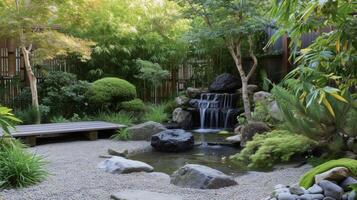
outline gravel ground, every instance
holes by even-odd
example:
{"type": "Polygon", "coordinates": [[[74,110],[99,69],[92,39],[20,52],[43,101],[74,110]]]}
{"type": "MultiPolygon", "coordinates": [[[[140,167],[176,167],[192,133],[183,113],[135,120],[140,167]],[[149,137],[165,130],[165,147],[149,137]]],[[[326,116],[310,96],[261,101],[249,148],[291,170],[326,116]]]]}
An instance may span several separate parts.
{"type": "Polygon", "coordinates": [[[169,176],[161,173],[136,173],[121,175],[115,175],[102,172],[96,169],[97,164],[104,159],[98,155],[105,155],[108,148],[113,147],[116,149],[127,149],[130,151],[144,149],[149,147],[149,143],[144,141],[116,142],[104,139],[95,141],[78,141],[62,143],[56,143],[41,145],[30,149],[39,154],[44,155],[49,162],[48,169],[51,174],[47,180],[38,185],[23,189],[15,190],[4,190],[0,194],[3,200],[105,200],[110,199],[111,194],[125,189],[142,190],[180,195],[186,200],[259,200],[269,195],[274,185],[281,183],[284,184],[291,184],[297,182],[299,177],[311,167],[305,166],[296,168],[292,167],[284,168],[267,173],[259,172],[252,172],[236,177],[235,178],[240,185],[226,188],[211,190],[204,190],[180,188],[170,184],[169,176]]]}

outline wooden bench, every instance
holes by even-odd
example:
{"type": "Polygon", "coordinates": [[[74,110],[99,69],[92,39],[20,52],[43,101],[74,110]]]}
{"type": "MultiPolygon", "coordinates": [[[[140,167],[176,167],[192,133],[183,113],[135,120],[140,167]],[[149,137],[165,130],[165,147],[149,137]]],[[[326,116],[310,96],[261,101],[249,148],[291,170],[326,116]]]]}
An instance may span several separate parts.
{"type": "MultiPolygon", "coordinates": [[[[36,137],[55,135],[62,134],[85,133],[87,138],[90,140],[96,140],[98,136],[98,131],[109,130],[117,130],[121,128],[125,128],[127,126],[117,124],[100,121],[88,121],[84,122],[80,122],[58,123],[42,124],[30,125],[22,125],[16,126],[14,130],[10,130],[12,136],[16,138],[23,137],[25,143],[31,146],[36,146],[36,137]]],[[[2,134],[2,130],[0,130],[0,137],[2,134]]]]}

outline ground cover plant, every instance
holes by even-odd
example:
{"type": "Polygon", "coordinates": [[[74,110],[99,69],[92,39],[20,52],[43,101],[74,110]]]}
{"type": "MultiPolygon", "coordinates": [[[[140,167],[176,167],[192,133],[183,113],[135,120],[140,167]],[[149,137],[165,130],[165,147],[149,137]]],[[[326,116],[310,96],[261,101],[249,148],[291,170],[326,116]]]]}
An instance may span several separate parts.
{"type": "Polygon", "coordinates": [[[13,128],[13,123],[17,123],[22,122],[11,113],[11,109],[4,107],[0,107],[0,124],[3,131],[3,134],[0,139],[0,188],[24,187],[39,183],[45,179],[48,175],[44,167],[46,163],[42,157],[35,155],[31,153],[26,151],[26,146],[19,141],[11,137],[9,130],[9,128],[13,128]]]}
{"type": "Polygon", "coordinates": [[[280,162],[286,162],[290,160],[293,156],[300,156],[304,154],[308,151],[313,149],[317,144],[317,143],[304,136],[284,130],[274,130],[264,134],[259,134],[255,135],[252,141],[248,141],[244,149],[239,153],[231,157],[231,160],[238,165],[243,167],[247,166],[247,168],[254,169],[270,169],[276,164],[280,162]]]}

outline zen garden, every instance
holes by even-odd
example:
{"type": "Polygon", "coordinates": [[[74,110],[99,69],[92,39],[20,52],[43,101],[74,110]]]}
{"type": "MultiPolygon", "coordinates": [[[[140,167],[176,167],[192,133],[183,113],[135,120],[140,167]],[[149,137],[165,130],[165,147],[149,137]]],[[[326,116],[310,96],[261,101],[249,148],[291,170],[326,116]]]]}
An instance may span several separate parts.
{"type": "Polygon", "coordinates": [[[350,0],[0,0],[0,200],[314,200],[357,200],[357,1],[350,0]]]}

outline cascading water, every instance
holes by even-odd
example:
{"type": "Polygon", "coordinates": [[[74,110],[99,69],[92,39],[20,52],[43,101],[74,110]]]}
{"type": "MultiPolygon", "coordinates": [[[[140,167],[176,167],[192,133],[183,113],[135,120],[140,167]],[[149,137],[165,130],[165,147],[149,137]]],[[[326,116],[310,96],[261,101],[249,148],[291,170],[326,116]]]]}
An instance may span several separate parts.
{"type": "Polygon", "coordinates": [[[219,93],[203,93],[198,101],[197,105],[199,110],[200,116],[200,127],[199,131],[203,132],[212,130],[213,129],[220,129],[225,128],[223,129],[229,128],[229,124],[232,113],[237,109],[234,108],[235,104],[235,94],[219,93]]]}

